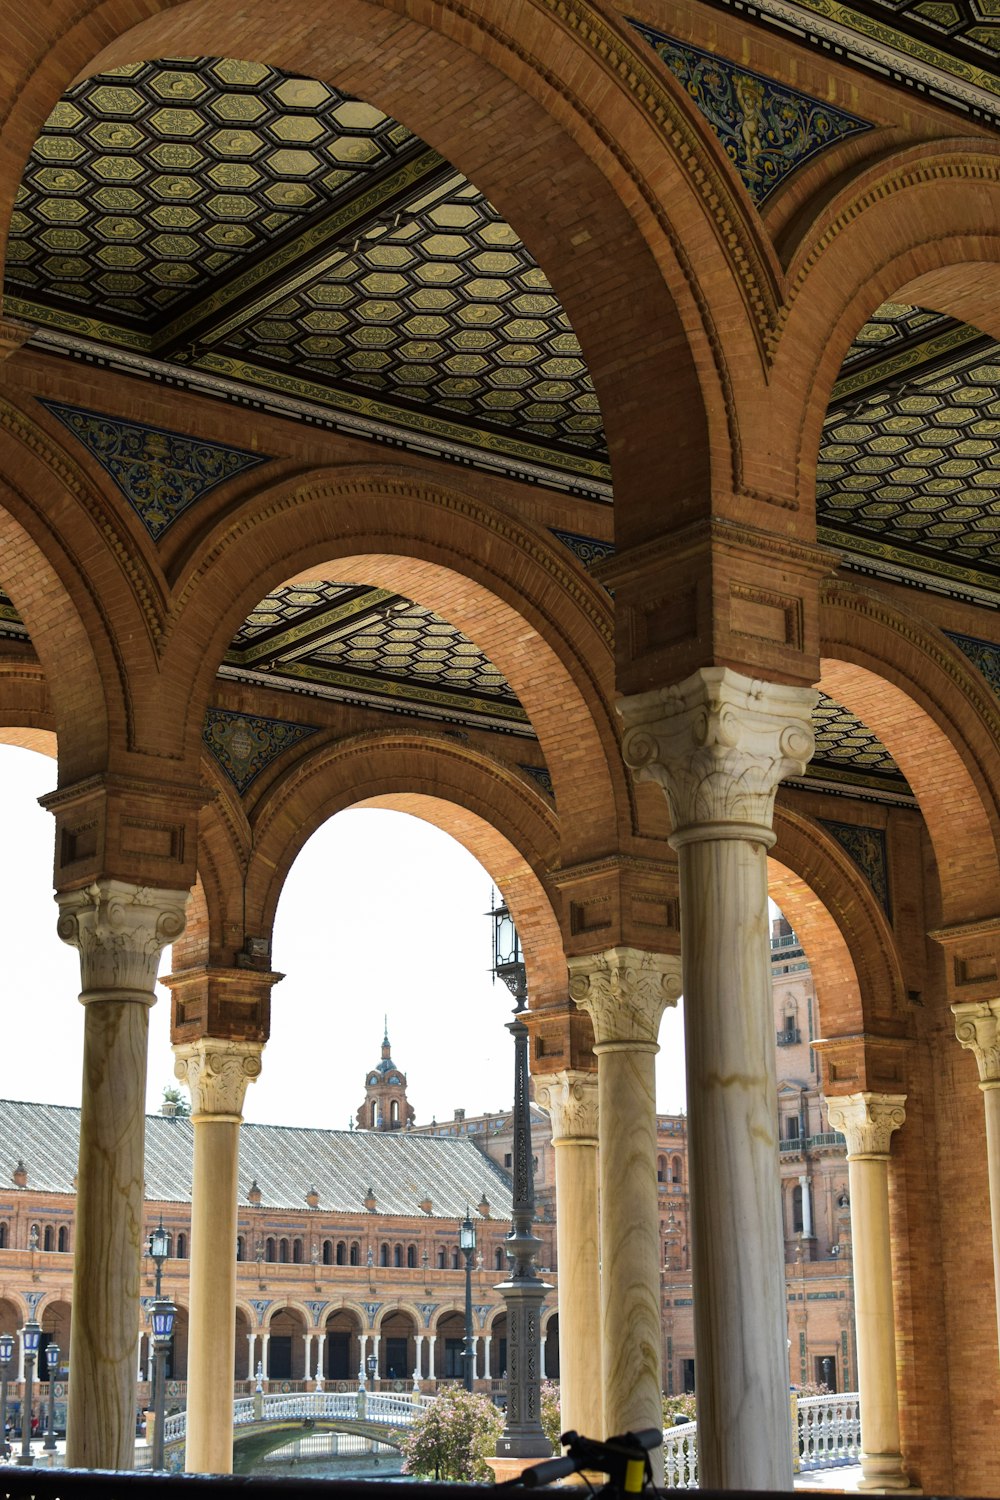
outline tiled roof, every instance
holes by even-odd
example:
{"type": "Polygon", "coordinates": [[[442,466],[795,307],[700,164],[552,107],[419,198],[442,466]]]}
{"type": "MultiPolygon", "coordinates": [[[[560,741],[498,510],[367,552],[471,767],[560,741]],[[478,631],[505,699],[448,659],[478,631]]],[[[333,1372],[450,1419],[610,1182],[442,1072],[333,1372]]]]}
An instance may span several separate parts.
{"type": "MultiPolygon", "coordinates": [[[[374,1191],[377,1213],[404,1216],[420,1215],[420,1201],[430,1198],[433,1218],[463,1218],[467,1205],[473,1212],[485,1192],[494,1218],[510,1219],[511,1185],[508,1176],[467,1138],[443,1138],[399,1132],[339,1131],[245,1123],[241,1129],[239,1195],[241,1206],[254,1179],[260,1188],[264,1207],[304,1209],[306,1192],[317,1189],[320,1211],[362,1214],[369,1188],[374,1191]]],[[[80,1110],[74,1107],[0,1100],[0,1182],[16,1193],[10,1177],[20,1158],[26,1166],[29,1190],[72,1194],[77,1166],[80,1110]]],[[[188,1118],[154,1115],[146,1117],[146,1198],[158,1201],[190,1201],[193,1127],[188,1118]]]]}

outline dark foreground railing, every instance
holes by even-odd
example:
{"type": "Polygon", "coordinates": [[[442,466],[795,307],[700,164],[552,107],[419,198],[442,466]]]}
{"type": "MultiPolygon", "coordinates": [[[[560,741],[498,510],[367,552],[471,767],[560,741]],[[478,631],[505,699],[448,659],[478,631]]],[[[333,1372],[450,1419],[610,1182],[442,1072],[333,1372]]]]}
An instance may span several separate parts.
{"type": "MultiPolygon", "coordinates": [[[[275,1478],[130,1473],[109,1471],[4,1467],[0,1467],[0,1500],[8,1496],[12,1500],[208,1500],[213,1497],[228,1500],[325,1500],[402,1500],[401,1485],[378,1481],[275,1478]]],[[[489,1486],[426,1483],[419,1486],[420,1500],[463,1500],[463,1496],[482,1500],[489,1486]]]]}

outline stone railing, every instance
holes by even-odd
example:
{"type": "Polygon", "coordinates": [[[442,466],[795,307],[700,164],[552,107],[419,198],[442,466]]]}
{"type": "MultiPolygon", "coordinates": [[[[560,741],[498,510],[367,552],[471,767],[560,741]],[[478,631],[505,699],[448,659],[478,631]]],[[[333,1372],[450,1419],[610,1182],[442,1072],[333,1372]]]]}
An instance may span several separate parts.
{"type": "MultiPolygon", "coordinates": [[[[322,1391],[313,1390],[294,1393],[277,1393],[237,1398],[234,1402],[234,1426],[243,1426],[256,1421],[291,1420],[364,1421],[392,1428],[411,1425],[419,1413],[434,1401],[435,1397],[418,1394],[373,1393],[322,1391]]],[[[181,1441],[186,1435],[186,1411],[167,1416],[164,1423],[164,1442],[169,1443],[181,1441]]]]}
{"type": "MultiPolygon", "coordinates": [[[[798,1468],[803,1471],[856,1465],[860,1463],[860,1418],[857,1392],[798,1398],[796,1402],[798,1417],[798,1468]]],[[[697,1424],[693,1422],[666,1429],[664,1433],[664,1483],[666,1488],[697,1489],[698,1482],[697,1424]]]]}

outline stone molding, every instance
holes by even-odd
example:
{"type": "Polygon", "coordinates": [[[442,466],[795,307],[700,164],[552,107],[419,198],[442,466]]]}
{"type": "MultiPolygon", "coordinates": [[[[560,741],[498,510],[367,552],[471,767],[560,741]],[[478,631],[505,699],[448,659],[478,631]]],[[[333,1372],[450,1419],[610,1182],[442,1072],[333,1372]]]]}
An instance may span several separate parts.
{"type": "Polygon", "coordinates": [[[598,1145],[598,1082],[596,1073],[573,1069],[568,1069],[545,1075],[534,1075],[535,1102],[550,1116],[553,1145],[565,1143],[598,1145]]]}
{"type": "Polygon", "coordinates": [[[189,891],[143,886],[107,877],[81,889],[56,894],[60,912],[56,929],[61,940],[79,949],[82,984],[80,1002],[113,999],[139,1001],[152,1006],[161,952],[183,934],[189,891]]]}
{"type": "Polygon", "coordinates": [[[196,1041],[175,1046],[175,1076],[189,1088],[192,1100],[192,1118],[197,1121],[200,1117],[219,1118],[239,1121],[247,1085],[255,1081],[262,1071],[261,1056],[264,1043],[202,1037],[196,1041]]]}
{"type": "Polygon", "coordinates": [[[956,1003],[950,1007],[956,1019],[956,1037],[961,1045],[974,1053],[979,1071],[980,1087],[984,1089],[1000,1086],[1000,998],[991,1001],[956,1003]]]}
{"type": "Polygon", "coordinates": [[[814,749],[811,715],[818,697],[814,689],[753,680],[726,667],[702,667],[682,683],[623,699],[617,706],[625,724],[622,755],[639,780],[651,780],[659,784],[668,797],[674,829],[669,842],[675,847],[694,841],[727,837],[750,838],[771,845],[774,799],[778,784],[785,776],[802,775],[814,749]]]}
{"type": "Polygon", "coordinates": [[[681,993],[681,960],[679,956],[621,946],[611,948],[602,953],[569,958],[569,993],[574,1002],[590,1014],[594,1028],[596,1053],[618,1047],[657,1051],[659,1025],[664,1009],[675,1005],[681,993]]]}
{"type": "Polygon", "coordinates": [[[833,1128],[842,1132],[847,1140],[847,1159],[889,1159],[891,1134],[904,1123],[906,1095],[896,1095],[861,1092],[849,1095],[828,1097],[826,1103],[828,1118],[833,1128]]]}

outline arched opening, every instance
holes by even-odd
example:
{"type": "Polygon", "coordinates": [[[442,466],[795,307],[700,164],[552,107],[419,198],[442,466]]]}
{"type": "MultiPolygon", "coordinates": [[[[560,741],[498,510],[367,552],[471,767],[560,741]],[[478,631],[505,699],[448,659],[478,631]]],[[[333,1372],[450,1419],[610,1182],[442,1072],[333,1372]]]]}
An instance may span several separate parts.
{"type": "Polygon", "coordinates": [[[249,1383],[254,1379],[254,1362],[250,1336],[252,1326],[247,1312],[237,1305],[235,1319],[233,1377],[236,1382],[245,1381],[249,1383]]]}
{"type": "Polygon", "coordinates": [[[268,1378],[279,1383],[285,1381],[302,1380],[306,1377],[305,1364],[305,1324],[302,1314],[295,1308],[286,1307],[276,1310],[266,1327],[270,1337],[268,1343],[268,1378]]]}
{"type": "Polygon", "coordinates": [[[437,1337],[435,1349],[435,1360],[438,1380],[451,1381],[462,1381],[464,1374],[463,1356],[464,1346],[464,1315],[456,1311],[450,1311],[442,1314],[437,1321],[436,1328],[437,1337]]]}
{"type": "Polygon", "coordinates": [[[412,1314],[402,1310],[396,1310],[383,1318],[379,1328],[379,1367],[383,1389],[404,1389],[415,1369],[415,1338],[416,1324],[412,1314]]]}
{"type": "Polygon", "coordinates": [[[546,1379],[558,1381],[560,1372],[559,1349],[559,1318],[558,1313],[553,1313],[548,1319],[544,1326],[545,1344],[543,1358],[543,1372],[546,1379]]]}
{"type": "Polygon", "coordinates": [[[417,1265],[417,1248],[414,1244],[410,1244],[407,1248],[406,1257],[406,1264],[408,1269],[416,1269],[417,1265]]]}
{"type": "Polygon", "coordinates": [[[341,1309],[327,1317],[325,1325],[326,1341],[324,1348],[324,1370],[326,1378],[336,1383],[342,1383],[344,1388],[356,1388],[361,1363],[360,1340],[361,1324],[357,1315],[348,1309],[341,1309]]]}

